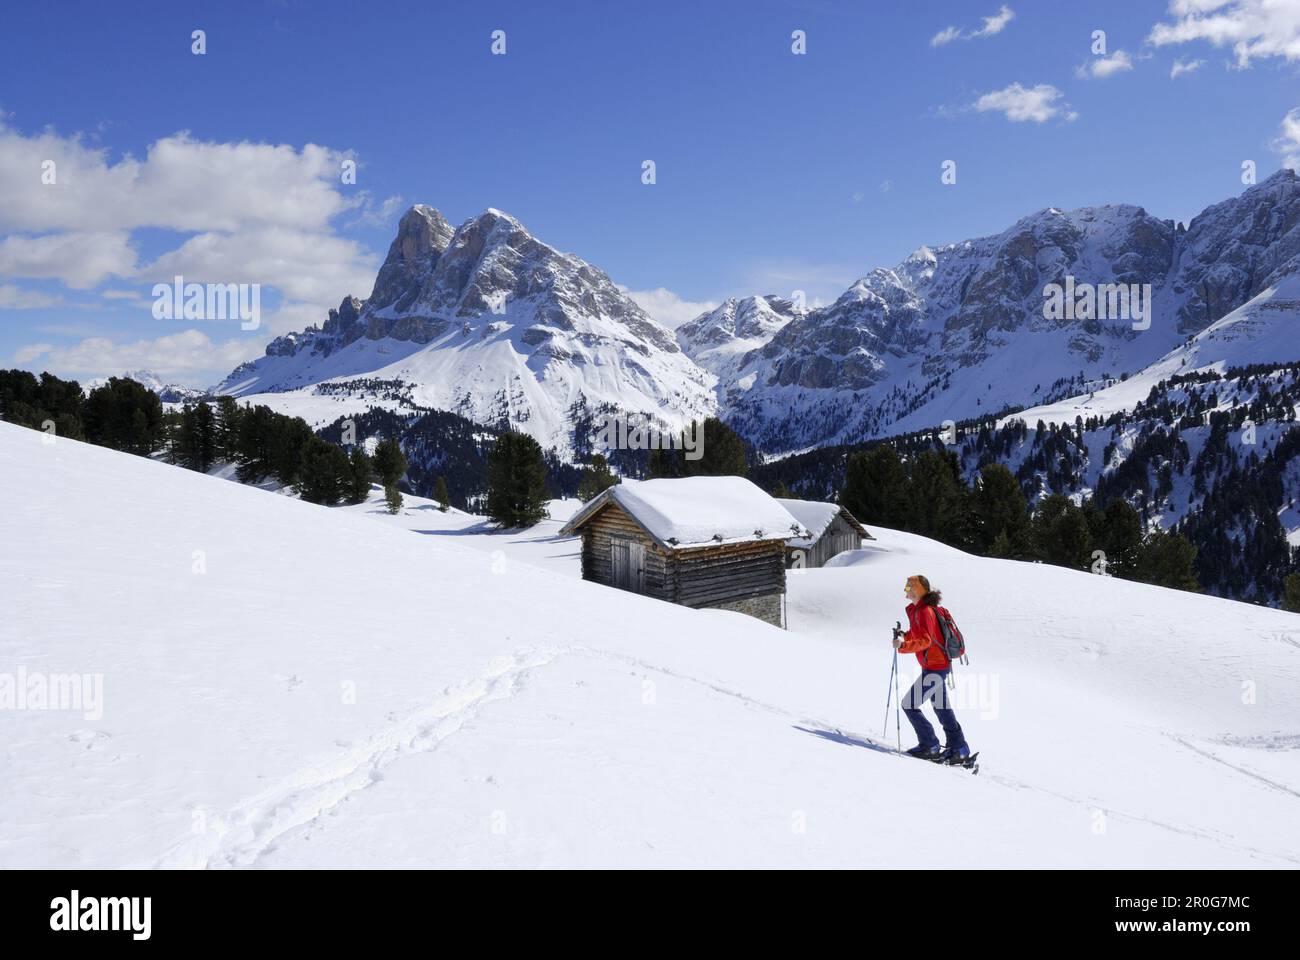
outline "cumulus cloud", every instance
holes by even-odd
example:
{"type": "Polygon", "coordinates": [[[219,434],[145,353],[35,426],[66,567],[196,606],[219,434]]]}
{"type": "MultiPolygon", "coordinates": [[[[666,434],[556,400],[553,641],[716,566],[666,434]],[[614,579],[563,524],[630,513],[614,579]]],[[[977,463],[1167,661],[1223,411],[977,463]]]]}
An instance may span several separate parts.
{"type": "Polygon", "coordinates": [[[992,36],[1000,33],[1016,15],[1008,5],[1002,5],[996,13],[982,18],[982,26],[974,30],[964,31],[954,26],[947,27],[940,31],[931,38],[930,45],[936,47],[945,45],[959,39],[964,40],[972,40],[992,36]]]}
{"type": "MultiPolygon", "coordinates": [[[[100,295],[105,308],[149,307],[148,288],[180,275],[190,282],[262,284],[263,327],[256,335],[218,342],[195,330],[117,344],[105,336],[88,337],[73,345],[36,344],[21,351],[29,363],[41,358],[53,368],[100,374],[141,367],[179,374],[189,371],[221,371],[255,354],[269,335],[317,322],[347,294],[367,295],[378,264],[377,255],[338,233],[334,222],[352,211],[381,223],[395,217],[401,197],[375,202],[364,192],[349,193],[339,174],[350,153],[312,144],[299,147],[246,142],[207,142],[182,132],[152,142],[143,157],[115,156],[77,135],[65,136],[51,130],[28,134],[16,129],[0,113],[0,235],[0,277],[53,280],[72,290],[88,290],[113,281],[100,295]],[[137,244],[147,229],[151,256],[142,256],[137,244]],[[265,306],[278,300],[280,305],[271,313],[265,306]]],[[[44,303],[36,294],[10,283],[0,289],[0,309],[17,309],[44,303]]]]}
{"type": "Polygon", "coordinates": [[[1147,39],[1155,46],[1175,45],[1205,40],[1216,47],[1231,48],[1238,67],[1246,68],[1256,59],[1279,57],[1289,61],[1300,60],[1300,4],[1290,0],[1171,0],[1168,10],[1174,22],[1155,24],[1147,39]]]}
{"type": "Polygon", "coordinates": [[[368,296],[378,264],[376,258],[352,241],[336,236],[288,228],[252,228],[234,234],[210,232],[196,235],[137,271],[140,278],[150,282],[171,282],[174,276],[181,275],[189,282],[227,282],[258,283],[273,287],[291,299],[315,301],[323,306],[336,305],[347,292],[368,296]]]}
{"type": "Polygon", "coordinates": [[[1179,59],[1173,63],[1170,74],[1170,79],[1175,79],[1181,76],[1195,72],[1203,65],[1205,61],[1201,59],[1186,61],[1179,59]]]}
{"type": "Polygon", "coordinates": [[[1076,74],[1081,77],[1105,78],[1120,73],[1132,70],[1132,58],[1125,50],[1117,50],[1112,54],[1105,56],[1097,56],[1086,62],[1076,70],[1076,74]]]}
{"type": "Polygon", "coordinates": [[[1063,100],[1063,92],[1049,84],[1041,84],[1027,88],[1017,82],[1002,89],[984,94],[974,103],[974,109],[980,112],[1000,112],[1011,122],[1026,122],[1043,123],[1059,115],[1070,122],[1078,117],[1063,100]]]}
{"type": "Polygon", "coordinates": [[[142,161],[128,155],[114,162],[106,149],[88,147],[79,136],[65,137],[49,130],[28,137],[0,119],[0,231],[114,231],[153,227],[189,232],[207,230],[235,231],[251,225],[272,225],[305,229],[325,229],[331,218],[359,203],[340,192],[340,167],[347,154],[309,143],[299,151],[290,146],[243,142],[225,143],[197,141],[184,132],[153,142],[142,161]]]}
{"type": "Polygon", "coordinates": [[[1282,120],[1278,137],[1274,142],[1274,149],[1282,154],[1284,166],[1300,173],[1300,106],[1289,111],[1282,120]]]}
{"type": "Polygon", "coordinates": [[[26,289],[14,284],[0,284],[0,309],[36,309],[63,304],[62,298],[37,291],[26,289]]]}
{"type": "MultiPolygon", "coordinates": [[[[224,143],[197,141],[184,132],[151,143],[143,161],[128,155],[115,161],[106,150],[88,146],[81,138],[48,131],[26,136],[0,117],[0,231],[12,234],[0,244],[0,275],[57,279],[79,290],[95,286],[111,276],[146,281],[182,267],[197,280],[216,282],[257,282],[274,286],[293,298],[313,297],[324,306],[349,293],[365,294],[374,274],[375,258],[357,244],[339,237],[330,223],[338,214],[366,205],[366,195],[345,196],[340,179],[341,165],[351,154],[311,144],[301,147],[244,142],[224,143]],[[185,237],[178,247],[141,266],[133,244],[134,232],[147,227],[173,231],[185,237]]],[[[377,207],[380,213],[393,209],[392,198],[377,207]]]]}
{"type": "Polygon", "coordinates": [[[670,329],[674,329],[706,312],[715,309],[719,304],[714,301],[688,301],[668,289],[660,287],[652,290],[636,291],[620,286],[621,290],[641,307],[655,320],[670,329]]]}
{"type": "Polygon", "coordinates": [[[247,339],[212,340],[203,332],[192,329],[154,338],[119,343],[105,337],[92,337],[67,346],[38,343],[19,348],[12,358],[19,366],[38,365],[58,371],[65,376],[88,377],[118,374],[125,370],[148,369],[166,378],[208,386],[212,371],[228,371],[259,352],[247,339]]]}
{"type": "Polygon", "coordinates": [[[11,277],[57,279],[75,289],[86,289],[94,286],[110,276],[130,276],[136,268],[136,254],[130,243],[128,233],[115,231],[87,232],[78,231],[40,235],[15,234],[0,239],[0,275],[11,277]]]}

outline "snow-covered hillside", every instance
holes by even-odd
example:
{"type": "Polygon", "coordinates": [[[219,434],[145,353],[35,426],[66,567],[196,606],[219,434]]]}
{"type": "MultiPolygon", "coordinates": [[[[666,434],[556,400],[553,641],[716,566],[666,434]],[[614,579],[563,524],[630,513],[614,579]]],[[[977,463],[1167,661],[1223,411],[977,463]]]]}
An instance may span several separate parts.
{"type": "Polygon", "coordinates": [[[933,855],[949,866],[1293,866],[1300,862],[1300,835],[1293,816],[1300,789],[1300,619],[1290,614],[1049,567],[971,557],[916,537],[875,529],[878,540],[829,568],[791,575],[788,632],[733,613],[689,610],[580,581],[574,542],[557,539],[558,519],[531,531],[499,533],[413,497],[396,518],[373,504],[330,510],[200,474],[0,423],[0,619],[0,676],[99,675],[103,716],[92,710],[7,709],[0,731],[0,866],[912,866],[933,855]],[[889,629],[902,615],[902,581],[919,571],[940,587],[968,637],[972,665],[959,673],[958,712],[983,763],[979,777],[891,755],[879,733],[890,669],[889,629]]]}
{"type": "Polygon", "coordinates": [[[1148,397],[1152,388],[1174,376],[1209,370],[1224,373],[1231,369],[1263,364],[1280,364],[1300,361],[1300,274],[1292,274],[1281,279],[1155,362],[1134,375],[1095,392],[1028,409],[1003,420],[1022,419],[1031,424],[1041,420],[1046,423],[1073,423],[1077,417],[1106,417],[1117,412],[1130,410],[1148,397]]]}

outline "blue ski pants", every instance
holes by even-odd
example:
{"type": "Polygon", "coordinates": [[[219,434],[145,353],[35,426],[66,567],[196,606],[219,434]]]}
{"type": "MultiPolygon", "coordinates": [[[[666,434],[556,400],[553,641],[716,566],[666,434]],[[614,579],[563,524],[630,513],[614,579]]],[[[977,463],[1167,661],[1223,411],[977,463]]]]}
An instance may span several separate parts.
{"type": "Polygon", "coordinates": [[[950,673],[950,668],[941,670],[925,670],[910,688],[902,695],[902,707],[917,736],[920,745],[924,748],[931,749],[939,745],[933,726],[923,714],[921,709],[926,701],[933,700],[935,712],[944,731],[947,748],[966,745],[963,731],[950,705],[946,681],[950,673]]]}

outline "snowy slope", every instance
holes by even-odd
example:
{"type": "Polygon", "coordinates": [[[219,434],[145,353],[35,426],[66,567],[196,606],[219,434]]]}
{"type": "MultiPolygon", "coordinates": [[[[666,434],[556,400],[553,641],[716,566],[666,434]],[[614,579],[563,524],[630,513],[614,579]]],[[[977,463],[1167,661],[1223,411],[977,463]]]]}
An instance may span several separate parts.
{"type": "Polygon", "coordinates": [[[70,711],[12,710],[0,726],[0,866],[909,866],[932,854],[952,866],[1296,866],[1300,855],[1294,812],[1300,793],[1300,620],[1289,614],[1050,568],[973,558],[915,537],[873,529],[880,540],[833,567],[790,577],[790,632],[732,613],[693,611],[582,582],[548,520],[549,570],[520,560],[521,534],[495,534],[413,498],[397,518],[379,514],[377,504],[330,510],[149,461],[0,424],[0,496],[19,509],[0,511],[0,671],[103,674],[103,718],[70,711]],[[901,583],[919,569],[943,589],[972,646],[961,717],[985,764],[978,778],[891,755],[877,744],[889,671],[888,629],[901,614],[901,583]],[[1254,703],[1243,704],[1243,681],[1254,682],[1254,703]]]}
{"type": "Polygon", "coordinates": [[[1285,277],[1141,371],[1123,381],[1089,395],[1076,397],[1028,409],[1013,416],[1031,425],[1040,420],[1046,423],[1073,423],[1077,417],[1106,416],[1116,412],[1130,410],[1149,395],[1151,388],[1175,375],[1207,370],[1223,373],[1230,369],[1260,364],[1279,364],[1300,361],[1300,273],[1285,277]]]}
{"type": "Polygon", "coordinates": [[[792,301],[773,295],[733,298],[678,328],[675,335],[690,358],[717,376],[725,391],[736,381],[748,354],[764,346],[783,328],[802,312],[792,301]]]}

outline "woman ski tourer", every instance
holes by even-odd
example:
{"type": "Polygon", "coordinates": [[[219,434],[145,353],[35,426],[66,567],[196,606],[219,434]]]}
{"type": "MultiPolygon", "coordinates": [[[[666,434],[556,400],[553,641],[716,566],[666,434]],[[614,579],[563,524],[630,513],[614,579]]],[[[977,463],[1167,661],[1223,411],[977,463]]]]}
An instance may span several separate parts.
{"type": "Polygon", "coordinates": [[[905,588],[909,629],[893,639],[893,646],[899,653],[915,653],[921,667],[921,675],[901,699],[902,708],[917,735],[919,744],[907,751],[908,755],[951,763],[959,763],[971,755],[961,727],[949,702],[946,683],[951,671],[951,663],[946,653],[937,613],[941,598],[940,593],[931,589],[930,580],[919,574],[908,578],[905,588]],[[944,731],[946,743],[941,747],[931,724],[920,709],[927,700],[933,700],[935,712],[944,731]]]}

